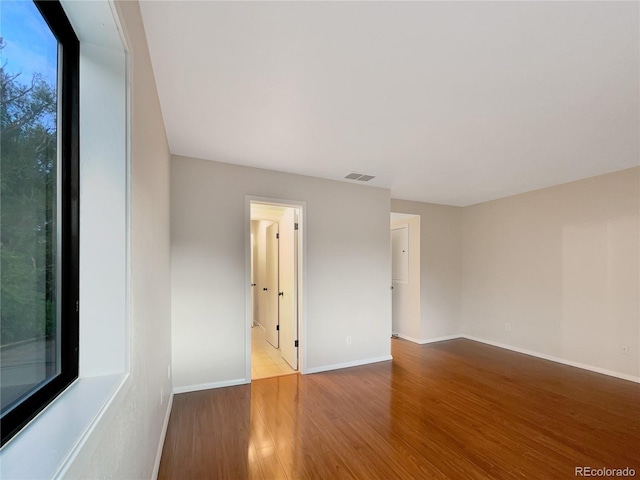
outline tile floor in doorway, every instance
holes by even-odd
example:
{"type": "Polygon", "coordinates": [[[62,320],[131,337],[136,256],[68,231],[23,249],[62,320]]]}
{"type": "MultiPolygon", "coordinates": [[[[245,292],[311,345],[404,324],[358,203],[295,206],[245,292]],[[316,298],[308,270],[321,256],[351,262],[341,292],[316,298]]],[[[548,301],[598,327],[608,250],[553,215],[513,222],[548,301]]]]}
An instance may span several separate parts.
{"type": "Polygon", "coordinates": [[[264,328],[260,326],[256,326],[251,329],[252,339],[251,361],[252,365],[251,377],[253,380],[270,377],[298,373],[292,369],[282,357],[279,349],[274,348],[271,344],[266,341],[264,328]]]}

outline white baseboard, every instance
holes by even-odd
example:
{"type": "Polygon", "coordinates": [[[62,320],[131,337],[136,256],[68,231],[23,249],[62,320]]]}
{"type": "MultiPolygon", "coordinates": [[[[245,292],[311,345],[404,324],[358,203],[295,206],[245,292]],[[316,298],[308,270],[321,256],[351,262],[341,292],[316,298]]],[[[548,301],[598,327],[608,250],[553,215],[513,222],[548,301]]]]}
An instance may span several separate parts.
{"type": "Polygon", "coordinates": [[[225,381],[202,384],[192,385],[180,387],[175,387],[172,393],[177,394],[198,391],[219,388],[230,386],[235,386],[249,383],[252,381],[244,378],[240,379],[237,379],[225,381]]]}
{"type": "Polygon", "coordinates": [[[162,453],[167,431],[171,412],[172,408],[173,398],[173,393],[171,393],[169,397],[167,408],[163,425],[158,446],[152,475],[152,479],[156,480],[158,476],[162,453]]]}
{"type": "MultiPolygon", "coordinates": [[[[626,374],[557,357],[525,349],[518,347],[464,334],[459,334],[420,340],[399,334],[398,337],[408,340],[421,345],[438,342],[462,338],[490,345],[558,363],[638,383],[640,383],[640,377],[626,374]]],[[[383,356],[317,367],[306,369],[302,374],[311,374],[351,367],[392,360],[392,355],[383,356]]],[[[174,388],[173,393],[177,394],[210,389],[246,384],[252,381],[245,378],[232,380],[180,387],[174,388]]]]}
{"type": "Polygon", "coordinates": [[[640,377],[635,376],[622,373],[598,367],[577,362],[521,348],[468,335],[462,335],[459,337],[482,343],[528,355],[566,365],[606,375],[637,383],[640,383],[640,377]]]}
{"type": "Polygon", "coordinates": [[[425,339],[418,339],[398,333],[399,334],[394,334],[398,337],[412,342],[418,344],[422,344],[420,345],[427,344],[460,338],[463,336],[458,334],[438,337],[431,338],[425,339]]]}
{"type": "Polygon", "coordinates": [[[410,341],[417,344],[421,344],[423,343],[422,340],[412,337],[402,334],[398,333],[394,333],[393,336],[406,340],[410,341]]]}
{"type": "Polygon", "coordinates": [[[388,361],[393,359],[391,355],[387,355],[385,356],[377,357],[336,364],[328,365],[308,369],[303,373],[310,374],[317,373],[351,367],[358,366],[385,361],[388,361]]]}

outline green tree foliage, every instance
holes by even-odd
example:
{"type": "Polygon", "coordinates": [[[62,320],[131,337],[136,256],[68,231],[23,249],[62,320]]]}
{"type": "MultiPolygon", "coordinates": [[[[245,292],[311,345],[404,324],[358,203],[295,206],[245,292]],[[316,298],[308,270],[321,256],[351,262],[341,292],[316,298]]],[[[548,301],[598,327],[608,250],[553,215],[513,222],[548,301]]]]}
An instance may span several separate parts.
{"type": "Polygon", "coordinates": [[[56,166],[56,90],[36,74],[29,82],[21,81],[21,75],[7,71],[6,64],[0,67],[0,100],[1,120],[0,143],[0,262],[0,306],[1,313],[0,344],[4,345],[29,339],[51,335],[55,329],[56,239],[57,177],[56,166]]]}

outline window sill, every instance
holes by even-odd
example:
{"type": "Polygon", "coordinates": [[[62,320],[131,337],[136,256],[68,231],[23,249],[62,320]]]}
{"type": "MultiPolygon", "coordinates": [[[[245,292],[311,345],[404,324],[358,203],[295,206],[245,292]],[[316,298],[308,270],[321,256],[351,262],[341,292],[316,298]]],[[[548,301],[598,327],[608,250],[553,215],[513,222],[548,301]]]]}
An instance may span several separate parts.
{"type": "Polygon", "coordinates": [[[117,374],[78,379],[64,392],[0,450],[0,478],[12,479],[23,478],[37,478],[41,479],[52,478],[64,470],[84,443],[113,399],[124,384],[128,374],[117,374]]]}

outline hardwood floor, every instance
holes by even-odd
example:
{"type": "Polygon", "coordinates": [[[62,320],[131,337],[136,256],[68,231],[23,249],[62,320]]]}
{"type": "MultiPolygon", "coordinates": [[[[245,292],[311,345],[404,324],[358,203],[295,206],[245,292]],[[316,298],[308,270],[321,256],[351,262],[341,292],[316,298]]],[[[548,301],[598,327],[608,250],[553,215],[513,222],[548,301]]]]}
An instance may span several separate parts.
{"type": "Polygon", "coordinates": [[[319,479],[345,478],[366,479],[507,479],[514,478],[547,479],[575,478],[575,467],[633,468],[640,478],[640,385],[462,339],[421,346],[397,339],[392,340],[393,361],[304,376],[294,375],[258,380],[248,385],[176,395],[163,451],[159,479],[319,479]]]}

